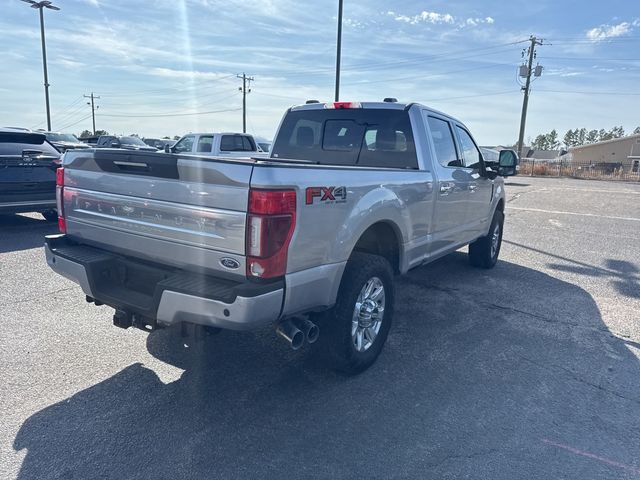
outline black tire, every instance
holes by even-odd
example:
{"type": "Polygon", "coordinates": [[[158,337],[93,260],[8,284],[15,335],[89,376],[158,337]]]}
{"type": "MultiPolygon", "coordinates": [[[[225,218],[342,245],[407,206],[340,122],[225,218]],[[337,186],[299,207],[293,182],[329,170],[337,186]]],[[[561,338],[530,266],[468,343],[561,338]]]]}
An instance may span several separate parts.
{"type": "Polygon", "coordinates": [[[58,221],[58,217],[57,210],[53,209],[51,209],[41,212],[41,213],[45,220],[49,222],[56,222],[58,221]]]}
{"type": "MultiPolygon", "coordinates": [[[[314,352],[324,365],[336,370],[352,375],[362,372],[374,363],[382,350],[392,323],[394,300],[394,285],[392,268],[388,261],[381,256],[357,252],[354,252],[348,262],[339,289],[336,305],[328,311],[315,316],[320,328],[319,340],[313,345],[314,352]],[[370,282],[374,285],[379,285],[375,279],[379,280],[383,287],[384,308],[380,320],[379,330],[371,343],[368,339],[367,333],[358,326],[356,335],[360,333],[360,347],[365,351],[358,351],[356,344],[357,340],[352,335],[352,322],[356,303],[365,286],[370,282]]],[[[374,314],[380,315],[376,308],[374,314]]]]}
{"type": "Polygon", "coordinates": [[[489,269],[494,267],[497,262],[501,246],[503,232],[504,216],[503,211],[496,210],[493,217],[489,231],[487,235],[478,239],[469,245],[469,260],[471,265],[482,268],[489,269]],[[495,232],[498,227],[497,247],[493,250],[492,246],[495,232]]]}

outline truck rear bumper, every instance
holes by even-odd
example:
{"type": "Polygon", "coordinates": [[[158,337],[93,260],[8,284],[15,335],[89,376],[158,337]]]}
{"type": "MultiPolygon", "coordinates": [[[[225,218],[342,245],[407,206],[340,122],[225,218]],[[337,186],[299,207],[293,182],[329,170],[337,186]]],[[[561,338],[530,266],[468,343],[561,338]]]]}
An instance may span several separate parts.
{"type": "Polygon", "coordinates": [[[209,276],[141,262],[109,252],[84,245],[76,245],[64,235],[51,235],[46,237],[45,252],[48,265],[56,272],[80,285],[85,295],[114,308],[157,321],[161,325],[170,325],[182,321],[233,330],[251,330],[273,323],[280,317],[284,295],[284,281],[266,284],[240,283],[209,276]]]}

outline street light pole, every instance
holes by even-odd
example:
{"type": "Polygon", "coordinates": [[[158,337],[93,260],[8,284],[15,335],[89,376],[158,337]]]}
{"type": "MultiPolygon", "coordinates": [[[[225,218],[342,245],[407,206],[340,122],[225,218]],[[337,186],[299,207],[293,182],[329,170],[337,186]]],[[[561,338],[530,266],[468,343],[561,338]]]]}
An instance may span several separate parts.
{"type": "Polygon", "coordinates": [[[50,107],[49,94],[49,88],[47,67],[45,38],[43,9],[39,7],[39,13],[41,32],[42,52],[43,62],[44,76],[45,98],[46,105],[47,127],[48,131],[51,131],[50,107]]]}
{"type": "Polygon", "coordinates": [[[24,2],[30,4],[31,7],[39,10],[39,14],[41,35],[42,52],[44,76],[45,98],[46,106],[47,128],[51,132],[50,106],[49,97],[49,89],[46,54],[46,47],[44,25],[44,18],[43,9],[46,8],[53,10],[60,10],[59,7],[52,5],[52,1],[45,0],[37,2],[33,0],[21,0],[24,2]]]}
{"type": "Polygon", "coordinates": [[[336,67],[335,94],[335,102],[339,101],[340,79],[341,48],[342,34],[342,28],[343,6],[343,0],[339,0],[338,18],[337,33],[337,44],[336,67]]]}

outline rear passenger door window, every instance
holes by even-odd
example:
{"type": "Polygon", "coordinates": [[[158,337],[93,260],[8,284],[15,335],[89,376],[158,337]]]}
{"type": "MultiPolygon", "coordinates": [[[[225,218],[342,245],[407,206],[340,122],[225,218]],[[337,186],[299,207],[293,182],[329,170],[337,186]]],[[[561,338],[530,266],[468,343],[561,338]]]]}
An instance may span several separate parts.
{"type": "Polygon", "coordinates": [[[458,158],[454,137],[449,122],[435,117],[429,116],[428,121],[431,137],[434,147],[437,161],[444,167],[454,168],[462,166],[462,162],[458,158]]]}
{"type": "Polygon", "coordinates": [[[198,138],[196,153],[211,153],[212,151],[213,139],[213,135],[203,135],[198,138]]]}
{"type": "Polygon", "coordinates": [[[460,140],[461,147],[464,165],[465,168],[469,168],[477,170],[481,169],[481,154],[470,135],[467,131],[459,126],[456,126],[460,140]]]}

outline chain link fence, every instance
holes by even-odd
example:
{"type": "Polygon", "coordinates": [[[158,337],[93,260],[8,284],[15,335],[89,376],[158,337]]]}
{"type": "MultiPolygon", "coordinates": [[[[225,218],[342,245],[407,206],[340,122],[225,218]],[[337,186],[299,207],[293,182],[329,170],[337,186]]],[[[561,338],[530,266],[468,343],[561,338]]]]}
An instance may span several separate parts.
{"type": "Polygon", "coordinates": [[[613,180],[628,181],[640,181],[640,160],[631,160],[624,162],[577,162],[570,160],[541,160],[526,158],[521,158],[519,165],[519,170],[518,174],[521,176],[536,176],[567,177],[589,179],[613,180]]]}

